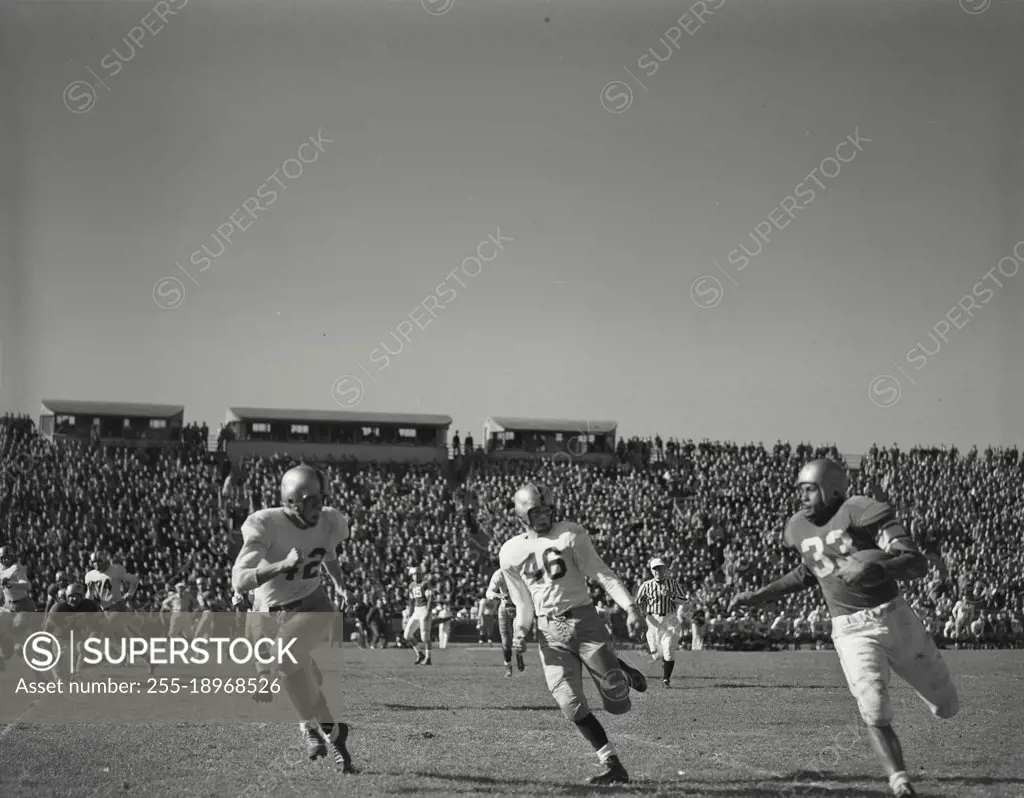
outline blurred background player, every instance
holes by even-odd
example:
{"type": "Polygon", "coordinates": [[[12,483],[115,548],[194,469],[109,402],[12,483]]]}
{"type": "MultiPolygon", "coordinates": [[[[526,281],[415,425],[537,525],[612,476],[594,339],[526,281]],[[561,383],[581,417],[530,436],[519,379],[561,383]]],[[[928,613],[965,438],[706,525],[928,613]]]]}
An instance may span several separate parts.
{"type": "Polygon", "coordinates": [[[496,606],[498,601],[490,597],[486,594],[478,600],[477,607],[477,628],[479,643],[482,647],[485,643],[489,646],[493,646],[496,623],[496,606]]]}
{"type": "Polygon", "coordinates": [[[28,623],[27,613],[34,613],[36,609],[35,601],[29,596],[31,585],[26,568],[20,561],[12,546],[2,546],[0,550],[0,588],[3,598],[3,604],[0,608],[0,669],[4,668],[4,641],[9,638],[13,644],[12,649],[18,645],[16,640],[28,623]]]}
{"type": "MultiPolygon", "coordinates": [[[[360,648],[364,649],[368,647],[367,636],[367,617],[372,605],[369,593],[363,593],[358,601],[353,604],[350,611],[356,627],[355,633],[357,636],[356,641],[360,648]]],[[[344,615],[339,615],[339,622],[343,624],[344,615]]]]}
{"type": "Polygon", "coordinates": [[[679,619],[674,617],[675,607],[684,605],[687,599],[679,583],[668,575],[665,560],[659,557],[653,557],[648,564],[654,576],[640,585],[636,595],[636,605],[647,620],[646,642],[654,662],[661,658],[663,671],[662,682],[665,688],[669,688],[674,665],[674,653],[679,641],[679,619]]]}
{"type": "Polygon", "coordinates": [[[705,638],[707,631],[707,617],[706,612],[703,608],[697,607],[690,616],[691,626],[691,651],[700,651],[704,650],[705,644],[705,638]]]}
{"type": "Polygon", "coordinates": [[[336,764],[346,773],[355,772],[346,745],[349,730],[347,724],[336,721],[316,680],[312,665],[312,650],[325,635],[337,612],[321,584],[321,570],[325,567],[338,593],[342,592],[342,573],[337,551],[351,536],[347,518],[336,509],[324,506],[325,479],[319,471],[307,465],[301,465],[286,471],[280,485],[281,507],[261,510],[249,516],[242,528],[243,544],[232,570],[232,588],[243,594],[253,590],[264,626],[272,617],[276,628],[271,635],[265,628],[265,636],[296,641],[291,651],[294,661],[277,662],[287,692],[299,716],[306,752],[311,761],[327,756],[327,746],[331,746],[336,764]]]}
{"type": "Polygon", "coordinates": [[[447,649],[455,616],[450,602],[445,602],[436,608],[434,620],[437,624],[439,638],[438,643],[439,649],[447,649]]]}
{"type": "MultiPolygon", "coordinates": [[[[416,653],[415,665],[431,665],[431,609],[434,599],[434,592],[430,585],[430,579],[427,575],[421,580],[415,579],[409,587],[409,614],[404,626],[403,636],[410,646],[416,653]],[[417,644],[414,636],[418,630],[421,642],[417,644]]],[[[418,571],[410,568],[410,576],[418,577],[418,571]]]]}
{"type": "Polygon", "coordinates": [[[536,614],[538,621],[538,645],[548,688],[564,714],[594,748],[605,771],[589,779],[590,784],[626,783],[630,779],[603,727],[590,710],[583,691],[583,669],[584,665],[598,686],[606,710],[612,714],[624,714],[631,709],[630,688],[643,692],[647,689],[646,677],[639,671],[617,657],[604,623],[593,606],[586,579],[596,581],[638,626],[642,621],[633,599],[620,580],[598,555],[586,530],[575,522],[553,520],[554,503],[549,490],[530,483],[519,489],[514,496],[515,515],[526,531],[504,542],[499,554],[500,564],[516,613],[513,649],[522,654],[525,650],[525,640],[536,614]]]}
{"type": "Polygon", "coordinates": [[[378,598],[367,614],[367,624],[370,648],[386,648],[388,639],[387,629],[390,617],[383,599],[378,598]]]}
{"type": "MultiPolygon", "coordinates": [[[[43,630],[63,636],[74,623],[76,633],[75,650],[69,658],[69,677],[72,678],[81,671],[85,640],[90,636],[103,631],[103,611],[99,604],[87,597],[84,585],[72,583],[65,589],[63,597],[55,603],[45,620],[43,630]]],[[[54,682],[60,681],[60,675],[58,671],[59,659],[50,672],[54,682]]]]}
{"type": "Polygon", "coordinates": [[[71,582],[66,571],[58,571],[55,576],[54,582],[47,587],[47,600],[45,608],[47,615],[56,603],[64,598],[64,592],[71,582]]]}
{"type": "Polygon", "coordinates": [[[89,598],[96,602],[109,615],[128,612],[128,600],[139,587],[139,576],[130,573],[120,564],[111,561],[109,555],[102,551],[94,551],[90,558],[90,568],[85,577],[85,585],[89,598]]]}
{"type": "MultiPolygon", "coordinates": [[[[510,678],[513,672],[512,667],[514,623],[516,612],[515,606],[511,600],[505,578],[500,568],[491,575],[485,597],[498,603],[498,610],[497,614],[499,631],[502,647],[506,678],[510,678]]],[[[517,669],[521,672],[525,669],[525,662],[522,652],[515,652],[517,669]]]]}
{"type": "Polygon", "coordinates": [[[930,635],[900,593],[896,580],[916,580],[927,575],[928,562],[887,505],[862,495],[847,499],[848,480],[845,470],[835,461],[821,459],[808,462],[799,472],[796,483],[801,495],[802,509],[790,518],[784,533],[785,544],[801,553],[803,561],[796,569],[760,590],[736,594],[729,606],[761,604],[819,584],[831,614],[834,645],[874,747],[888,773],[890,788],[898,798],[916,795],[907,775],[900,742],[891,725],[893,715],[888,690],[891,669],[910,684],[938,718],[952,718],[959,710],[959,696],[948,669],[930,635]],[[849,556],[856,553],[881,549],[885,558],[874,560],[849,556]]]}
{"type": "Polygon", "coordinates": [[[197,607],[194,595],[185,582],[178,582],[161,604],[159,611],[161,618],[166,612],[168,616],[167,623],[168,636],[173,638],[192,639],[193,624],[197,607]]]}

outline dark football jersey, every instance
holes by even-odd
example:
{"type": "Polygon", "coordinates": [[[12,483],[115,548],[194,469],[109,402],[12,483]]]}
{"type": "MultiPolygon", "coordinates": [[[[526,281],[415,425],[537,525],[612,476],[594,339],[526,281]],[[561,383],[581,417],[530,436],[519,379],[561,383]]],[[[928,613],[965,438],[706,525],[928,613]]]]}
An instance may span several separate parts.
{"type": "Polygon", "coordinates": [[[59,629],[64,630],[73,626],[77,629],[88,632],[95,631],[102,625],[106,616],[101,607],[91,599],[83,598],[76,607],[72,608],[66,599],[58,602],[53,606],[48,616],[48,623],[52,623],[59,629]],[[87,617],[80,617],[79,614],[87,614],[87,617]]]}
{"type": "Polygon", "coordinates": [[[66,599],[57,602],[50,612],[57,613],[99,613],[103,612],[99,605],[91,599],[83,598],[76,607],[72,608],[66,599]]]}
{"type": "Polygon", "coordinates": [[[849,585],[839,578],[838,571],[842,560],[857,551],[876,549],[886,550],[896,537],[909,537],[898,524],[893,510],[887,505],[863,496],[849,498],[830,519],[819,527],[802,510],[789,519],[784,535],[786,545],[799,551],[803,559],[802,567],[818,581],[832,617],[845,615],[884,604],[900,595],[896,582],[891,579],[872,587],[849,585]]]}

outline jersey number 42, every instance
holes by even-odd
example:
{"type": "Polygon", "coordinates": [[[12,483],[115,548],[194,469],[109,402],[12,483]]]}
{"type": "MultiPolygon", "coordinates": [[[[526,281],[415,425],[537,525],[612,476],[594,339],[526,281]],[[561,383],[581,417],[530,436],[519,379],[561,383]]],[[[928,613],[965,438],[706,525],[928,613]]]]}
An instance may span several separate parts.
{"type": "MultiPolygon", "coordinates": [[[[307,561],[303,569],[301,579],[306,580],[312,579],[317,576],[318,570],[321,564],[322,559],[326,553],[326,550],[322,548],[315,548],[308,553],[307,557],[307,561]]],[[[295,579],[298,573],[298,568],[296,567],[283,572],[286,576],[286,580],[291,581],[295,579]]]]}
{"type": "Polygon", "coordinates": [[[543,580],[546,575],[552,582],[564,577],[567,572],[565,561],[559,556],[561,552],[556,548],[550,547],[541,554],[535,554],[531,561],[527,561],[522,572],[525,579],[530,582],[538,582],[543,580]]]}

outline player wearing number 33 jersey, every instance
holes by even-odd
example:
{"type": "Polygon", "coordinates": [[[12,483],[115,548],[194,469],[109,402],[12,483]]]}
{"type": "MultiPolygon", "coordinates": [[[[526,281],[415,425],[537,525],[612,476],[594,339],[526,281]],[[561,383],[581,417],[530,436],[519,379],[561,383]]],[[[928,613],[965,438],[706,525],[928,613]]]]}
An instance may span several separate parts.
{"type": "Polygon", "coordinates": [[[564,714],[593,746],[606,770],[589,781],[596,784],[630,781],[603,728],[588,707],[583,690],[583,668],[587,669],[598,688],[606,711],[619,715],[631,710],[629,690],[646,691],[646,678],[637,670],[618,658],[604,623],[592,603],[585,579],[596,580],[638,625],[641,621],[631,595],[595,550],[589,535],[580,525],[567,521],[553,522],[553,501],[549,489],[529,483],[517,492],[514,499],[516,515],[527,531],[506,541],[499,554],[500,565],[515,611],[513,648],[521,654],[536,612],[538,620],[538,643],[547,686],[564,714]]]}
{"type": "Polygon", "coordinates": [[[907,776],[900,743],[891,726],[893,714],[887,687],[893,670],[912,686],[936,717],[951,718],[959,711],[958,691],[931,635],[901,595],[896,581],[921,579],[928,571],[928,563],[888,506],[865,496],[846,497],[848,482],[845,470],[837,463],[824,459],[812,461],[802,468],[797,479],[803,508],[790,519],[784,533],[785,544],[800,553],[803,561],[795,570],[760,590],[735,596],[730,606],[770,602],[818,583],[832,616],[832,636],[844,674],[877,751],[881,754],[893,793],[899,797],[916,795],[907,776]]]}

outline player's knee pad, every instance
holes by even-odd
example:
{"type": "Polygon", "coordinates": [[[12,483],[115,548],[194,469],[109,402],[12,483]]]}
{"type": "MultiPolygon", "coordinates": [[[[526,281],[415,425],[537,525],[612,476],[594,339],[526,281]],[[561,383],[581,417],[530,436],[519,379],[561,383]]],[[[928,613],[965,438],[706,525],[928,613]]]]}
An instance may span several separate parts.
{"type": "Polygon", "coordinates": [[[558,686],[552,691],[552,695],[567,720],[574,723],[581,720],[588,715],[591,711],[584,697],[576,694],[568,684],[563,684],[558,686]]]}

